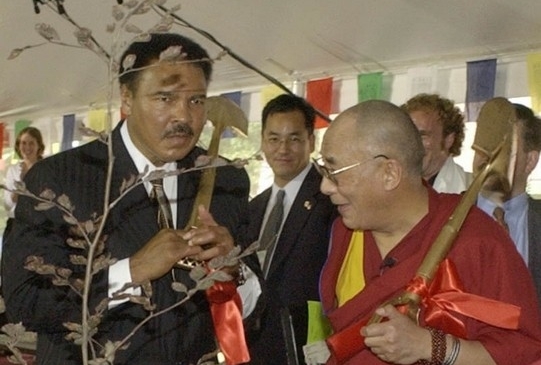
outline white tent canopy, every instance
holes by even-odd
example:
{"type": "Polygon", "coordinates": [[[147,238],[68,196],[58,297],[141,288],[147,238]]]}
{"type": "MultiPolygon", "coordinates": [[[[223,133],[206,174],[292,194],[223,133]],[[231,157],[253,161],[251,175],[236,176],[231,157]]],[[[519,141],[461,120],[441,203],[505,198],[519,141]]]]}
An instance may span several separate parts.
{"type": "MultiPolygon", "coordinates": [[[[249,63],[289,85],[296,79],[303,81],[330,76],[355,74],[423,64],[431,64],[536,52],[541,48],[541,2],[537,0],[452,0],[377,0],[339,1],[317,0],[230,0],[226,1],[204,0],[168,0],[164,7],[182,6],[177,14],[185,20],[211,34],[220,42],[249,63]]],[[[0,121],[11,121],[31,115],[58,115],[85,109],[106,102],[107,67],[97,56],[86,50],[49,44],[27,50],[13,60],[7,59],[13,49],[41,43],[45,41],[34,29],[36,23],[51,24],[65,43],[75,44],[74,27],[45,5],[40,5],[41,13],[35,15],[32,0],[0,0],[0,121]]],[[[91,29],[96,39],[108,50],[112,43],[106,28],[112,21],[111,8],[118,3],[114,0],[64,0],[65,11],[81,26],[91,29]]],[[[243,90],[269,84],[267,80],[229,56],[216,63],[211,92],[243,90]]],[[[200,41],[214,57],[220,52],[220,48],[191,29],[177,25],[172,29],[200,41]]],[[[132,22],[144,31],[159,19],[157,12],[151,11],[132,22]]]]}

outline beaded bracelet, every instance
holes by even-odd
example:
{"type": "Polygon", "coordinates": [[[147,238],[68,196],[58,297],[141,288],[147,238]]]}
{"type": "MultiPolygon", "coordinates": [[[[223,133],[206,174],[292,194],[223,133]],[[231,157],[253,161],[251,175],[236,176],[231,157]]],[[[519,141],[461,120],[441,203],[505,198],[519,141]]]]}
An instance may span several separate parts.
{"type": "Polygon", "coordinates": [[[445,333],[438,329],[427,327],[431,335],[431,346],[432,344],[431,361],[425,360],[420,360],[418,364],[425,365],[448,365],[444,363],[446,355],[446,342],[445,333]]]}

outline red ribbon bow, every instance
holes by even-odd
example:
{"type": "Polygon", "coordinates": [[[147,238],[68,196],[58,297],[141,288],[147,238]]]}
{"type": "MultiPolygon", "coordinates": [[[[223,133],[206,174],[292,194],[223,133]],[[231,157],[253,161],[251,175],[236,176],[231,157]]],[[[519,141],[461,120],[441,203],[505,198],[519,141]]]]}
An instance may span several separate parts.
{"type": "MultiPolygon", "coordinates": [[[[425,278],[417,276],[410,281],[405,290],[419,295],[422,299],[421,305],[424,309],[425,321],[429,326],[442,329],[446,332],[462,338],[466,337],[466,329],[464,323],[453,316],[451,312],[456,312],[468,317],[473,318],[493,326],[508,329],[518,329],[520,314],[520,307],[464,292],[454,264],[446,258],[439,266],[432,282],[428,287],[425,278]]],[[[365,318],[353,324],[328,338],[326,342],[337,364],[343,363],[365,348],[364,339],[359,330],[366,325],[369,319],[365,318]]]]}
{"type": "Polygon", "coordinates": [[[425,309],[425,320],[428,325],[438,328],[444,328],[446,332],[462,338],[466,338],[466,329],[464,323],[453,316],[451,312],[459,313],[496,327],[507,329],[518,329],[521,308],[510,304],[464,292],[462,283],[459,278],[454,264],[446,258],[440,265],[432,283],[427,287],[426,280],[418,276],[414,278],[406,288],[406,291],[417,293],[422,298],[422,305],[425,309]]]}
{"type": "Polygon", "coordinates": [[[228,365],[234,365],[246,363],[250,361],[249,352],[246,343],[242,318],[242,303],[235,284],[231,281],[226,282],[217,282],[210,288],[206,292],[207,298],[210,304],[210,309],[213,320],[216,336],[221,350],[224,355],[228,365]]]}

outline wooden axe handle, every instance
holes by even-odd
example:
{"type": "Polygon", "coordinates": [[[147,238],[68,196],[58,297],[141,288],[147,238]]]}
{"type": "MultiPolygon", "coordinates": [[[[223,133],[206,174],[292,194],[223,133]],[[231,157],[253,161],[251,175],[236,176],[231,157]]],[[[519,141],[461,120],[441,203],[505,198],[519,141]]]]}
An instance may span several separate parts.
{"type": "MultiPolygon", "coordinates": [[[[185,228],[188,230],[193,227],[197,227],[199,223],[198,208],[201,204],[207,209],[209,209],[212,198],[216,174],[216,167],[203,170],[199,184],[198,192],[195,199],[190,218],[185,228]]],[[[219,125],[215,125],[207,153],[211,159],[210,163],[214,163],[214,159],[218,157],[218,153],[221,134],[222,134],[225,126],[219,125]]]]}

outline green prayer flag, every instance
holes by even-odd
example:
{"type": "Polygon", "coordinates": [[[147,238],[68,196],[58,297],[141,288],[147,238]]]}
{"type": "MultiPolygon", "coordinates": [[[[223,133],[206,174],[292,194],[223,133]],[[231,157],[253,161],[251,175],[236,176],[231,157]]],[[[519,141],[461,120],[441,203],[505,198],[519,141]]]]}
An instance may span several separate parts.
{"type": "Polygon", "coordinates": [[[377,73],[362,74],[358,75],[357,83],[358,85],[358,102],[375,99],[382,99],[382,88],[383,72],[375,72],[377,73]]]}
{"type": "Polygon", "coordinates": [[[15,139],[23,129],[29,126],[30,126],[31,122],[30,120],[22,119],[15,121],[15,139]]]}

